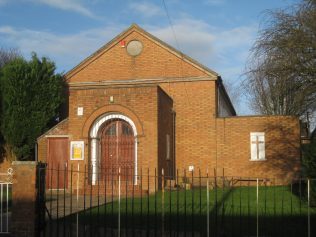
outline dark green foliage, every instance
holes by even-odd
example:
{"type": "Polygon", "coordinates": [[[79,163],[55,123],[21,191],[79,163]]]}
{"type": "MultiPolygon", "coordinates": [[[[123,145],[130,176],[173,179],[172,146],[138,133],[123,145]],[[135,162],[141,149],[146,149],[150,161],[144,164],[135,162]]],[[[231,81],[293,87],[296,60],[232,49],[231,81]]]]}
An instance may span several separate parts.
{"type": "MultiPolygon", "coordinates": [[[[11,48],[11,49],[0,48],[0,79],[2,74],[1,69],[2,67],[14,59],[22,57],[18,49],[11,48]]],[[[3,137],[1,133],[1,129],[0,130],[0,162],[2,162],[4,155],[5,150],[4,147],[5,142],[3,137]]],[[[1,85],[0,88],[0,127],[1,127],[1,123],[2,111],[1,106],[2,108],[2,102],[1,85]]]]}
{"type": "Polygon", "coordinates": [[[20,58],[18,58],[5,65],[2,69],[1,83],[2,99],[2,115],[1,130],[5,140],[12,148],[18,160],[33,160],[34,147],[37,137],[41,135],[47,128],[49,122],[56,117],[57,111],[62,101],[62,95],[63,77],[59,74],[55,74],[55,64],[44,56],[41,60],[34,53],[30,61],[20,58]]]}

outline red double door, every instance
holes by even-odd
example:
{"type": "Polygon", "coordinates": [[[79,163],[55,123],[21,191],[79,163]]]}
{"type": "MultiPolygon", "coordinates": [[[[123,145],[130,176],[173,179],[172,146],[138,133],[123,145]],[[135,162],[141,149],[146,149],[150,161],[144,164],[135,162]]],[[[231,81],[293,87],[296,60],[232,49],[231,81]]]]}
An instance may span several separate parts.
{"type": "Polygon", "coordinates": [[[104,180],[116,179],[120,168],[120,172],[122,181],[127,181],[132,182],[134,175],[135,151],[135,140],[133,130],[131,126],[125,121],[121,120],[113,120],[106,123],[100,134],[101,140],[101,178],[104,180]]]}

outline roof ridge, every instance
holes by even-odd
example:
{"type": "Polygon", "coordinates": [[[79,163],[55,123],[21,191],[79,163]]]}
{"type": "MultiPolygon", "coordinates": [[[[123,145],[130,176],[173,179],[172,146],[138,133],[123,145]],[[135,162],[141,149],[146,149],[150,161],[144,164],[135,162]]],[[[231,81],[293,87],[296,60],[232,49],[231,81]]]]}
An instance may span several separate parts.
{"type": "Polygon", "coordinates": [[[97,50],[93,53],[91,54],[74,67],[65,74],[65,78],[72,77],[76,72],[80,71],[80,67],[84,66],[84,64],[89,63],[89,61],[100,54],[112,45],[120,38],[126,34],[130,32],[131,34],[133,31],[133,29],[135,29],[149,38],[153,41],[157,43],[161,46],[166,48],[174,54],[196,67],[210,75],[217,77],[219,76],[219,74],[192,58],[180,51],[163,41],[158,38],[145,30],[137,24],[136,23],[132,23],[129,27],[120,33],[115,37],[107,43],[102,46],[97,50]]]}

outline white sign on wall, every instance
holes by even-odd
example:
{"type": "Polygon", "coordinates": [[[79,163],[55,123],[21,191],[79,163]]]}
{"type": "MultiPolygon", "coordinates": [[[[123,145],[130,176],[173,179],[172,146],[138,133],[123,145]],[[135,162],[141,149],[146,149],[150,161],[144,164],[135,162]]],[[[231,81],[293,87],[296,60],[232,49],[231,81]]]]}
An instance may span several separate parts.
{"type": "Polygon", "coordinates": [[[83,107],[78,107],[77,110],[77,114],[78,116],[82,116],[83,114],[83,107]]]}
{"type": "Polygon", "coordinates": [[[70,160],[84,160],[84,141],[71,141],[70,146],[70,160]]]}

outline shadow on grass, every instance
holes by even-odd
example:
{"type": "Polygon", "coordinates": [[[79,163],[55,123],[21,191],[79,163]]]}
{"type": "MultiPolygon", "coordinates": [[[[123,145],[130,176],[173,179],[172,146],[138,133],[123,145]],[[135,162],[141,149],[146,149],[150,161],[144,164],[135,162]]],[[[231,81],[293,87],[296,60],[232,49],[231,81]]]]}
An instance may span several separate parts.
{"type": "Polygon", "coordinates": [[[312,208],[308,209],[304,200],[300,199],[292,193],[287,186],[277,186],[275,187],[259,187],[259,203],[256,202],[256,189],[252,187],[247,187],[220,189],[210,191],[208,205],[206,195],[206,190],[178,191],[173,191],[162,194],[161,192],[141,198],[132,198],[122,199],[120,203],[116,201],[102,206],[90,208],[61,219],[53,221],[53,225],[59,226],[60,231],[64,230],[69,232],[71,228],[75,228],[77,220],[80,228],[88,236],[93,236],[97,233],[104,233],[109,231],[116,236],[119,224],[120,230],[128,236],[140,236],[142,232],[146,236],[161,236],[163,231],[166,235],[177,236],[177,232],[182,236],[186,234],[197,236],[207,236],[207,228],[211,236],[257,236],[257,230],[260,236],[307,236],[308,224],[308,211],[310,212],[311,236],[316,235],[316,210],[312,208]]]}
{"type": "MultiPolygon", "coordinates": [[[[163,230],[166,235],[172,234],[174,237],[178,232],[182,237],[184,233],[189,235],[200,236],[207,236],[207,225],[206,216],[194,215],[184,216],[170,215],[166,214],[163,220],[161,216],[149,215],[129,215],[122,214],[120,225],[121,232],[126,232],[128,237],[141,231],[146,235],[154,236],[154,234],[160,237],[163,230]]],[[[268,217],[260,216],[258,220],[258,228],[259,236],[273,236],[277,237],[284,236],[308,236],[307,220],[307,216],[282,216],[268,217]]],[[[216,216],[210,216],[209,229],[210,236],[216,237],[219,236],[257,236],[257,218],[254,216],[244,216],[240,217],[236,215],[226,215],[220,226],[216,226],[216,216]]],[[[95,236],[96,233],[102,233],[106,230],[112,232],[117,233],[118,225],[118,215],[105,214],[99,218],[93,217],[85,219],[79,218],[79,227],[84,231],[86,231],[85,236],[95,236]]],[[[73,228],[71,232],[75,232],[76,215],[74,215],[58,221],[60,233],[62,233],[64,227],[66,233],[70,233],[70,228],[73,228]],[[63,225],[64,221],[67,224],[63,225]]],[[[316,233],[316,225],[311,225],[311,237],[316,233]]],[[[316,215],[311,215],[311,223],[316,223],[316,215]]],[[[56,231],[56,227],[55,230],[51,230],[52,232],[56,231]]],[[[55,221],[53,225],[58,222],[55,221]]]]}

